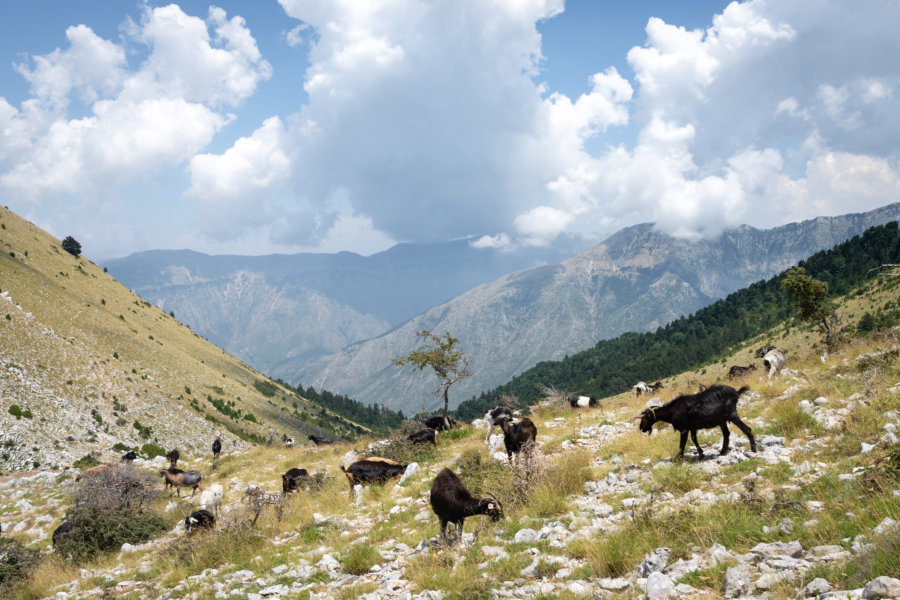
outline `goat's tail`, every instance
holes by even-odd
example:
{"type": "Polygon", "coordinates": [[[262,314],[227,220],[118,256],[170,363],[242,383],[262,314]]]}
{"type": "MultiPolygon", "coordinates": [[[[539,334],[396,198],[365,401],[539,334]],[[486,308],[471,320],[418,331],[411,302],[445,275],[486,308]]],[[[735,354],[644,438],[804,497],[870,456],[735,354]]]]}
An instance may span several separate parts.
{"type": "Polygon", "coordinates": [[[742,386],[738,391],[737,389],[737,395],[740,396],[744,394],[746,392],[750,390],[749,386],[744,385],[746,386],[742,386]]]}

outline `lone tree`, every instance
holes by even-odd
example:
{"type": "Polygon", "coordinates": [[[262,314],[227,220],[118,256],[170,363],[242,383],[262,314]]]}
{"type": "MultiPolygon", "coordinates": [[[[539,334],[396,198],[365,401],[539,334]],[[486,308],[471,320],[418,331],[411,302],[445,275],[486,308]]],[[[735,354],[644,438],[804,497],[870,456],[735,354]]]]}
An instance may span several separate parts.
{"type": "Polygon", "coordinates": [[[444,336],[437,336],[427,330],[420,330],[416,335],[423,343],[419,348],[405,356],[393,360],[394,364],[400,366],[411,364],[415,370],[421,371],[427,367],[431,367],[442,382],[437,393],[443,396],[444,402],[443,416],[448,417],[449,397],[449,388],[463,377],[471,376],[472,373],[468,370],[469,358],[462,352],[456,349],[459,340],[451,336],[450,331],[445,331],[444,336]]]}
{"type": "Polygon", "coordinates": [[[71,236],[68,236],[62,240],[62,248],[69,253],[76,257],[80,256],[81,250],[81,244],[71,236]]]}
{"type": "Polygon", "coordinates": [[[839,322],[833,302],[827,299],[828,287],[827,283],[815,279],[807,274],[803,267],[794,267],[787,272],[781,283],[781,289],[792,298],[796,312],[800,319],[814,324],[824,336],[826,348],[828,352],[832,351],[836,342],[836,329],[839,322]]]}

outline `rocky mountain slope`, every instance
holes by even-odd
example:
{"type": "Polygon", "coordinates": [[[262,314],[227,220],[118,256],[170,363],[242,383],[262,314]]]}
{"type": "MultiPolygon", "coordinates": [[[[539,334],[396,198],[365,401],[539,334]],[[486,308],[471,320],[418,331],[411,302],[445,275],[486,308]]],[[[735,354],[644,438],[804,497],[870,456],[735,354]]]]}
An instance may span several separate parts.
{"type": "Polygon", "coordinates": [[[433,308],[398,327],[375,338],[351,345],[336,354],[306,365],[299,361],[283,377],[289,381],[300,380],[305,386],[325,387],[367,402],[375,402],[410,413],[439,405],[433,373],[397,369],[391,361],[416,347],[415,333],[423,328],[439,333],[450,330],[471,357],[472,376],[454,385],[450,408],[467,398],[498,385],[542,360],[556,360],[628,331],[650,331],[751,283],[774,275],[819,250],[831,247],[871,227],[900,217],[900,203],[867,213],[816,219],[767,230],[744,227],[724,233],[716,239],[691,242],[656,232],[650,224],[624,229],[591,250],[558,264],[512,273],[433,308]]]}
{"type": "Polygon", "coordinates": [[[77,258],[61,249],[60,242],[4,208],[0,208],[0,455],[0,470],[63,467],[91,452],[119,456],[121,446],[142,448],[178,446],[182,451],[206,452],[216,435],[231,449],[285,435],[297,437],[310,432],[325,433],[320,424],[336,432],[353,432],[353,424],[331,417],[315,406],[287,392],[124,287],[84,257],[77,258]]]}
{"type": "Polygon", "coordinates": [[[114,277],[161,309],[174,312],[178,318],[205,337],[264,372],[279,377],[288,373],[280,365],[304,363],[337,351],[355,341],[371,338],[438,304],[479,285],[516,270],[563,259],[576,252],[570,242],[551,248],[522,248],[512,251],[472,247],[470,239],[444,243],[426,244],[401,244],[366,258],[352,253],[248,256],[210,256],[190,251],[148,251],[104,263],[114,277]]]}
{"type": "MultiPolygon", "coordinates": [[[[187,456],[190,465],[224,487],[224,503],[215,532],[188,536],[176,521],[197,505],[195,500],[166,498],[157,503],[170,520],[172,531],[144,545],[130,545],[88,564],[68,564],[50,551],[48,538],[68,504],[73,470],[20,476],[0,481],[0,522],[5,535],[48,554],[37,570],[8,593],[12,600],[43,598],[78,600],[106,596],[139,599],[271,598],[444,600],[482,598],[753,599],[897,597],[900,592],[900,471],[900,331],[893,330],[851,340],[827,358],[814,353],[812,332],[781,327],[747,343],[726,360],[665,381],[663,396],[646,401],[627,394],[601,399],[597,408],[574,410],[559,399],[550,398],[530,415],[538,427],[538,444],[527,468],[509,466],[498,435],[487,445],[478,422],[440,435],[437,446],[406,449],[405,459],[417,461],[399,482],[363,488],[352,501],[338,465],[354,449],[347,443],[321,448],[256,448],[229,453],[216,464],[207,456],[187,456]],[[639,434],[632,414],[682,393],[725,380],[729,364],[747,364],[758,345],[775,338],[788,357],[788,367],[770,381],[758,372],[734,383],[750,386],[737,407],[756,437],[756,453],[741,432],[732,431],[730,454],[718,456],[721,438],[718,428],[699,432],[706,457],[700,461],[692,447],[683,462],[673,460],[679,437],[666,425],[650,436],[639,434]],[[449,548],[438,543],[438,522],[429,505],[429,489],[436,474],[445,466],[453,469],[476,496],[492,491],[504,506],[504,517],[495,523],[479,515],[466,519],[462,540],[449,548]],[[294,466],[325,474],[321,488],[280,497],[280,474],[294,466]],[[253,527],[244,496],[254,485],[273,498],[253,527]]],[[[895,300],[896,287],[873,282],[842,304],[842,315],[856,315],[895,300]]]]}

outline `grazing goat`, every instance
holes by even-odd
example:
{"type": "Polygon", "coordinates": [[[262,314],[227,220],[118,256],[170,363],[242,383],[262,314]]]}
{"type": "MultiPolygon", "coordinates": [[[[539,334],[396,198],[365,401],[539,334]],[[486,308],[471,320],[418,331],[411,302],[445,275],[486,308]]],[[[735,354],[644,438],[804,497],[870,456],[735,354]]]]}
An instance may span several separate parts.
{"type": "Polygon", "coordinates": [[[426,428],[407,436],[407,440],[414,444],[421,443],[431,443],[436,446],[436,430],[431,428],[426,428]]]}
{"type": "Polygon", "coordinates": [[[211,485],[206,489],[202,491],[199,497],[198,502],[200,509],[213,510],[217,516],[223,499],[223,492],[224,492],[222,484],[216,483],[211,485]]]}
{"type": "Polygon", "coordinates": [[[664,387],[661,381],[658,381],[651,385],[649,385],[642,381],[637,382],[633,387],[636,397],[643,395],[648,395],[654,393],[660,389],[664,387]]]}
{"type": "Polygon", "coordinates": [[[592,396],[572,395],[567,398],[572,408],[581,408],[592,407],[597,405],[597,400],[592,396]]]}
{"type": "Polygon", "coordinates": [[[183,520],[187,534],[189,533],[194,529],[213,529],[216,520],[214,515],[207,510],[202,509],[193,512],[183,520]]]}
{"type": "Polygon", "coordinates": [[[130,462],[134,461],[137,457],[137,455],[135,451],[134,450],[130,450],[124,454],[123,455],[121,459],[124,462],[130,462]]]}
{"type": "Polygon", "coordinates": [[[489,515],[494,522],[503,516],[502,504],[492,495],[479,499],[474,498],[465,487],[457,475],[445,467],[436,477],[430,491],[430,502],[433,510],[440,520],[441,538],[447,544],[446,528],[448,523],[456,524],[457,533],[456,537],[457,541],[461,539],[465,517],[481,514],[489,515]]]}
{"type": "Polygon", "coordinates": [[[640,419],[639,427],[641,432],[651,434],[654,423],[658,421],[668,422],[681,434],[680,443],[679,458],[683,458],[689,432],[702,460],[703,451],[697,440],[696,434],[697,430],[719,427],[723,435],[723,442],[720,455],[728,454],[730,433],[726,422],[732,422],[749,438],[752,452],[756,452],[756,444],[750,428],[739,418],[736,408],[740,396],[749,389],[746,385],[738,390],[726,385],[715,385],[695,394],[679,396],[662,406],[646,409],[635,418],[640,419]]]}
{"type": "Polygon", "coordinates": [[[756,370],[756,366],[752,363],[745,367],[736,365],[730,367],[728,375],[730,381],[748,374],[756,370]]]}
{"type": "Polygon", "coordinates": [[[484,420],[486,424],[486,434],[485,441],[488,441],[495,425],[499,424],[500,420],[507,419],[511,420],[513,417],[513,412],[510,407],[503,405],[499,405],[485,413],[484,420]]]}
{"type": "Polygon", "coordinates": [[[177,463],[180,457],[180,453],[177,449],[173,449],[164,456],[170,463],[170,468],[174,469],[177,467],[177,463]]]}
{"type": "Polygon", "coordinates": [[[285,440],[285,447],[290,448],[294,447],[294,439],[291,437],[287,437],[285,440]]]}
{"type": "Polygon", "coordinates": [[[333,443],[333,440],[329,440],[325,438],[320,437],[313,434],[309,434],[308,439],[310,440],[316,445],[330,444],[333,443]]]}
{"type": "Polygon", "coordinates": [[[213,458],[217,459],[220,452],[221,452],[222,446],[221,440],[217,437],[212,444],[213,458]]]}
{"type": "Polygon", "coordinates": [[[70,520],[67,520],[54,530],[51,537],[53,547],[57,548],[62,539],[73,531],[74,527],[74,522],[70,520]]]}
{"type": "Polygon", "coordinates": [[[291,468],[282,475],[282,488],[284,493],[291,492],[309,482],[309,475],[306,469],[296,468],[291,468]]]}
{"type": "Polygon", "coordinates": [[[341,468],[348,480],[350,485],[350,498],[353,499],[355,495],[354,486],[358,484],[373,482],[383,483],[392,478],[402,475],[408,465],[396,462],[389,459],[377,457],[371,457],[358,460],[345,469],[341,464],[341,468]]]}
{"type": "Polygon", "coordinates": [[[93,476],[102,473],[110,468],[110,465],[106,464],[100,464],[84,471],[77,475],[75,479],[76,482],[80,481],[84,478],[93,476]]]}
{"type": "Polygon", "coordinates": [[[767,371],[767,378],[771,379],[773,375],[777,373],[786,366],[786,358],[781,350],[773,349],[767,352],[763,358],[764,367],[767,371]]]}
{"type": "Polygon", "coordinates": [[[438,415],[427,418],[423,421],[424,427],[439,431],[450,430],[458,425],[456,421],[451,418],[438,415]]]}
{"type": "Polygon", "coordinates": [[[180,497],[180,487],[188,487],[192,488],[192,492],[191,497],[193,497],[199,487],[203,476],[198,472],[193,470],[185,472],[179,469],[171,468],[169,469],[164,469],[159,472],[159,476],[164,478],[166,489],[170,486],[175,487],[178,497],[180,497]]]}
{"type": "Polygon", "coordinates": [[[511,419],[501,419],[500,424],[504,434],[504,442],[510,462],[512,462],[513,454],[519,454],[524,451],[527,455],[536,443],[537,430],[535,425],[529,418],[525,417],[518,423],[512,423],[511,419]]]}

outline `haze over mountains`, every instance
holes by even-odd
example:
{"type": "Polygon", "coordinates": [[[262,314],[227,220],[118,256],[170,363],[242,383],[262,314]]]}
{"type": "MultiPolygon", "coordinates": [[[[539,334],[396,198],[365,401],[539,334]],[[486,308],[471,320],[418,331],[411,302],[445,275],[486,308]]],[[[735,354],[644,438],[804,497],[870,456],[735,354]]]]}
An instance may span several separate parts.
{"type": "MultiPolygon", "coordinates": [[[[172,310],[195,330],[273,376],[408,412],[437,406],[434,374],[399,369],[390,361],[416,347],[416,330],[451,331],[471,358],[473,376],[456,384],[450,397],[453,405],[503,382],[540,361],[556,359],[627,331],[648,331],[698,309],[754,281],[774,275],[816,251],[830,247],[873,226],[900,217],[900,203],[866,213],[816,219],[766,230],[743,226],[712,239],[690,242],[659,233],[648,223],[623,229],[597,246],[569,259],[511,272],[493,273],[524,259],[491,249],[474,249],[465,241],[429,246],[400,246],[366,259],[352,254],[251,257],[212,257],[190,252],[147,252],[107,263],[112,275],[164,310],[172,310]]],[[[552,253],[526,257],[532,264],[551,257],[552,253]]]]}

